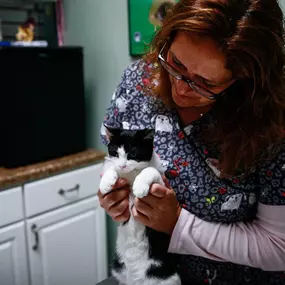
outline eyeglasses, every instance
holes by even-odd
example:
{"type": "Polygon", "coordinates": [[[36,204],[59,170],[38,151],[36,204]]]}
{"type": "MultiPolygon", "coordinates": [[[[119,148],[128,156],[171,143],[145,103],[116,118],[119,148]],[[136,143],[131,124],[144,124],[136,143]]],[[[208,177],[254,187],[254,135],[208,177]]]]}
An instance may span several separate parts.
{"type": "Polygon", "coordinates": [[[165,42],[158,56],[158,59],[160,63],[165,69],[171,75],[178,80],[181,80],[188,84],[189,87],[195,92],[208,99],[213,100],[217,99],[217,97],[218,97],[225,94],[225,92],[228,88],[217,94],[207,89],[200,86],[196,83],[183,75],[166,61],[166,60],[163,56],[163,52],[165,48],[166,44],[165,42]]]}

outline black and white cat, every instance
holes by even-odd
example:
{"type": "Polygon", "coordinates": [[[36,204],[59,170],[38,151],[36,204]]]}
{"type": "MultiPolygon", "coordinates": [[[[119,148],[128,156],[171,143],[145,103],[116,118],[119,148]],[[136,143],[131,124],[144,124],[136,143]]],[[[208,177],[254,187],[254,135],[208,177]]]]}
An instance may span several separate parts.
{"type": "MultiPolygon", "coordinates": [[[[117,235],[116,253],[113,265],[112,272],[113,276],[122,284],[129,285],[180,285],[181,283],[177,270],[176,256],[167,253],[169,238],[166,234],[154,231],[135,221],[131,214],[130,219],[126,222],[119,225],[117,235]]],[[[141,198],[147,195],[151,184],[156,183],[164,185],[161,175],[164,171],[158,157],[153,150],[154,130],[132,130],[112,129],[108,128],[106,133],[109,133],[108,156],[104,165],[103,174],[99,187],[101,192],[105,194],[111,191],[118,178],[126,178],[128,181],[132,190],[130,194],[130,213],[135,197],[141,198]]]]}

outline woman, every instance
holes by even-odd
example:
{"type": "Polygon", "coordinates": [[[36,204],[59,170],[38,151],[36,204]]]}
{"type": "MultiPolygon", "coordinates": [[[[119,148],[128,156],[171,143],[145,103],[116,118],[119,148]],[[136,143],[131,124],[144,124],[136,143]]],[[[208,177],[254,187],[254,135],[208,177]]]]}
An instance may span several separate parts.
{"type": "MultiPolygon", "coordinates": [[[[107,126],[133,129],[155,127],[156,133],[154,148],[167,168],[165,172],[170,184],[165,187],[153,184],[149,195],[142,199],[137,199],[132,213],[138,221],[156,230],[167,233],[171,236],[169,252],[181,254],[179,269],[184,284],[285,284],[285,159],[284,128],[285,89],[284,80],[284,43],[283,14],[276,0],[182,0],[172,8],[155,38],[152,51],[147,55],[145,60],[133,63],[125,72],[121,82],[116,91],[104,121],[107,126]]],[[[115,221],[123,222],[129,218],[128,203],[128,184],[120,179],[114,187],[115,191],[104,196],[99,192],[100,204],[115,221]]],[[[103,142],[108,142],[102,134],[103,142]]]]}

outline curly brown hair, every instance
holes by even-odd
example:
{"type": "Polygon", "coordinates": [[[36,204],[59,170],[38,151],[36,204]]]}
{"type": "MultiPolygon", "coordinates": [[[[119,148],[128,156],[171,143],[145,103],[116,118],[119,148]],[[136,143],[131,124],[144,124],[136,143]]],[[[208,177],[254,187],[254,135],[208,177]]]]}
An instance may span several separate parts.
{"type": "MultiPolygon", "coordinates": [[[[146,59],[151,62],[157,64],[157,56],[165,42],[173,40],[177,31],[183,31],[190,34],[210,37],[216,42],[225,55],[227,62],[227,67],[238,80],[229,89],[226,95],[219,98],[215,103],[214,110],[215,118],[217,122],[214,131],[204,137],[219,144],[221,153],[220,165],[223,175],[233,175],[238,168],[247,171],[256,165],[264,155],[270,146],[280,143],[284,136],[285,85],[284,76],[284,62],[285,64],[283,14],[277,0],[180,0],[169,12],[164,20],[163,27],[156,33],[150,52],[146,55],[146,59]]],[[[155,94],[163,99],[169,106],[173,106],[169,77],[168,73],[160,65],[153,72],[151,76],[159,82],[155,90],[155,94]]]]}

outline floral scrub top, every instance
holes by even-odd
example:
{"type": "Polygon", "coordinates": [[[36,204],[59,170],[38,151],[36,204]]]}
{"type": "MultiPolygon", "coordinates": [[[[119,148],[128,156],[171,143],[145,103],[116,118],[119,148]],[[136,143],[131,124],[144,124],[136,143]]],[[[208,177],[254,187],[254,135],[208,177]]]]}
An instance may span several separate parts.
{"type": "MultiPolygon", "coordinates": [[[[217,159],[217,151],[213,145],[206,144],[201,137],[201,130],[213,128],[214,124],[210,112],[185,128],[180,127],[177,111],[166,108],[161,100],[151,96],[144,95],[143,86],[149,82],[147,76],[151,66],[142,61],[137,61],[126,69],[119,85],[113,95],[111,102],[104,119],[104,124],[110,127],[119,127],[132,130],[148,128],[155,128],[155,135],[154,148],[166,169],[165,174],[176,194],[179,202],[185,210],[193,214],[204,221],[226,224],[240,222],[246,223],[253,221],[256,217],[258,201],[268,205],[285,206],[285,151],[281,152],[278,159],[266,165],[257,172],[250,175],[245,179],[240,176],[224,179],[219,178],[219,171],[215,166],[217,159]]],[[[179,269],[183,284],[216,284],[220,285],[247,284],[285,284],[285,276],[284,272],[265,271],[257,268],[186,254],[181,254],[179,269]]],[[[101,127],[101,138],[103,143],[107,144],[104,128],[101,127]]],[[[238,243],[248,242],[241,240],[231,241],[238,243]]]]}

